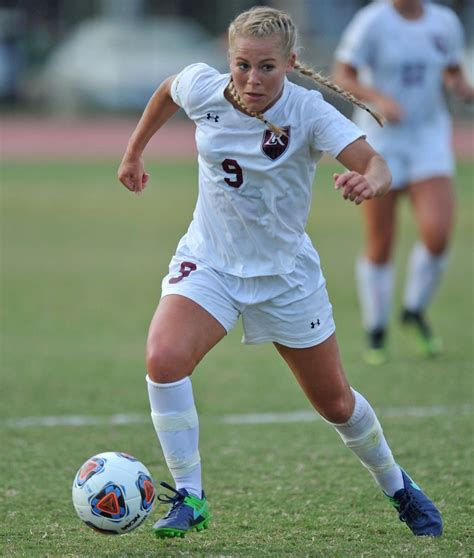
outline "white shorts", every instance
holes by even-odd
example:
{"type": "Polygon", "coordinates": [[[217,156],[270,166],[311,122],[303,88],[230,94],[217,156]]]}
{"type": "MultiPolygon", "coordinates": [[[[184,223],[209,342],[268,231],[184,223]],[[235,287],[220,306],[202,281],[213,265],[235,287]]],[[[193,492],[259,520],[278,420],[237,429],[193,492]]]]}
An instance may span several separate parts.
{"type": "Polygon", "coordinates": [[[413,126],[387,126],[382,129],[374,130],[368,134],[367,140],[385,159],[392,174],[392,189],[402,189],[411,183],[439,176],[450,176],[454,174],[455,163],[451,144],[452,140],[451,121],[443,116],[435,119],[431,122],[413,126]]]}
{"type": "Polygon", "coordinates": [[[217,271],[197,260],[188,252],[186,246],[181,246],[179,252],[172,258],[169,268],[169,273],[162,281],[162,297],[172,294],[178,294],[191,299],[206,310],[229,332],[234,327],[241,314],[244,333],[242,341],[250,344],[274,342],[293,348],[305,348],[320,344],[336,330],[332,310],[321,269],[318,255],[308,238],[297,257],[294,271],[283,275],[242,278],[217,271]]]}

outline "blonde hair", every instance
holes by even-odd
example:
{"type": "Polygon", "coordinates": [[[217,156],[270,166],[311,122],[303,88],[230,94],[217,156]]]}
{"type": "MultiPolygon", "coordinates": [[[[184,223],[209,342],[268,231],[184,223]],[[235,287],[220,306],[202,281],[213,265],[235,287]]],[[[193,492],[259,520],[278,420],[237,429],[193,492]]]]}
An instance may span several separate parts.
{"type": "MultiPolygon", "coordinates": [[[[290,16],[285,12],[272,8],[259,6],[250,9],[242,13],[231,22],[228,29],[229,49],[232,50],[236,37],[256,37],[261,38],[279,35],[284,56],[289,59],[295,49],[297,38],[297,30],[290,16]]],[[[382,127],[384,120],[383,116],[372,110],[360,100],[334,83],[326,77],[300,62],[296,61],[294,65],[294,71],[329,89],[346,100],[368,112],[382,127]]],[[[286,135],[283,129],[267,121],[260,112],[250,111],[240,97],[231,78],[227,88],[227,92],[240,108],[250,115],[259,119],[273,131],[277,136],[286,135]]]]}

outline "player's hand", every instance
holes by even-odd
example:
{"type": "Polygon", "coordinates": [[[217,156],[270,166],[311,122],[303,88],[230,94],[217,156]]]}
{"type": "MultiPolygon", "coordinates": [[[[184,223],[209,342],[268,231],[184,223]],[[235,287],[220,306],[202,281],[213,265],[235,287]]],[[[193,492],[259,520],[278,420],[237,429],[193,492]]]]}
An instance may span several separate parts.
{"type": "Polygon", "coordinates": [[[473,87],[467,83],[464,83],[459,89],[457,93],[459,98],[464,102],[467,103],[474,103],[474,87],[473,87]]]}
{"type": "Polygon", "coordinates": [[[145,172],[142,158],[130,159],[125,156],[121,163],[117,173],[120,182],[129,190],[139,195],[140,195],[146,186],[150,175],[145,172]]]}
{"type": "Polygon", "coordinates": [[[458,66],[452,68],[448,68],[445,72],[444,77],[444,82],[448,89],[449,90],[462,101],[469,103],[474,103],[474,88],[466,78],[462,69],[458,66]]]}
{"type": "Polygon", "coordinates": [[[374,101],[378,111],[384,116],[389,123],[394,124],[401,122],[404,119],[405,115],[404,111],[401,105],[393,99],[386,96],[381,95],[374,101]]]}
{"type": "Polygon", "coordinates": [[[376,197],[377,193],[377,188],[368,180],[366,176],[360,174],[354,171],[348,171],[342,174],[334,173],[333,178],[336,190],[342,190],[343,198],[351,201],[358,205],[364,201],[376,197]]]}

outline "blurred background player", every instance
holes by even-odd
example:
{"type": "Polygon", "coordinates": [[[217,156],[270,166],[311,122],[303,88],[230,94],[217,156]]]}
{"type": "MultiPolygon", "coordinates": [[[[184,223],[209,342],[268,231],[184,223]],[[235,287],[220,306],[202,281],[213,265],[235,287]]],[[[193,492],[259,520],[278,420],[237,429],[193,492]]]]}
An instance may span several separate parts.
{"type": "MultiPolygon", "coordinates": [[[[243,12],[229,26],[229,49],[230,73],[222,74],[205,64],[193,64],[165,81],[153,95],[131,137],[118,172],[119,179],[130,191],[141,193],[148,181],[141,154],[154,134],[181,106],[196,125],[196,141],[199,154],[199,194],[191,225],[180,242],[162,284],[162,297],[150,326],[147,345],[148,391],[154,425],[176,488],[162,483],[173,495],[160,497],[172,505],[168,513],[153,526],[157,537],[183,536],[188,531],[207,527],[210,515],[202,487],[198,421],[190,376],[203,357],[231,330],[242,315],[245,343],[272,342],[293,373],[315,409],[330,423],[375,479],[414,534],[440,536],[443,522],[435,506],[395,462],[375,413],[365,398],[348,385],[339,355],[332,312],[317,252],[305,232],[316,165],[324,152],[329,152],[349,170],[334,176],[335,188],[356,204],[388,192],[391,177],[384,160],[366,143],[362,131],[322,99],[321,94],[289,82],[285,76],[293,70],[332,88],[331,83],[296,60],[296,28],[287,13],[264,7],[243,12]]],[[[364,106],[343,92],[343,97],[364,106]]]]}
{"type": "Polygon", "coordinates": [[[364,252],[357,262],[356,275],[363,325],[368,334],[368,346],[365,356],[366,361],[375,364],[385,361],[387,329],[390,315],[394,276],[392,260],[396,221],[396,208],[399,195],[406,191],[411,202],[419,236],[409,258],[400,320],[402,325],[414,333],[420,352],[429,357],[440,351],[440,340],[434,336],[426,318],[426,310],[436,291],[447,262],[448,249],[454,221],[455,197],[453,185],[454,159],[451,147],[451,124],[444,98],[443,86],[447,86],[454,94],[466,101],[473,101],[474,90],[466,81],[461,65],[463,53],[463,32],[457,16],[449,8],[418,0],[393,0],[385,2],[373,2],[357,13],[343,35],[335,55],[334,80],[384,115],[387,123],[381,129],[364,114],[356,114],[356,122],[367,134],[368,142],[384,156],[392,173],[392,189],[388,196],[363,204],[366,234],[366,244],[364,252]]]}

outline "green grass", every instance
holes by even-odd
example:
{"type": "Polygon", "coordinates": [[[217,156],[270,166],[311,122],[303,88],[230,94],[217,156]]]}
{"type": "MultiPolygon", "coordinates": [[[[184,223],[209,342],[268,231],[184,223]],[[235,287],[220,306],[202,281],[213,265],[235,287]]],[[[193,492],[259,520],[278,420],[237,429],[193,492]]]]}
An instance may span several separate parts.
{"type": "MultiPolygon", "coordinates": [[[[362,230],[359,209],[341,199],[331,186],[332,165],[322,164],[316,182],[313,208],[308,229],[320,253],[333,304],[344,363],[350,382],[367,396],[377,408],[444,405],[454,408],[451,414],[428,418],[384,418],[384,429],[396,457],[438,503],[446,522],[445,536],[438,541],[414,538],[334,431],[322,422],[236,426],[222,423],[221,416],[231,413],[308,411],[309,404],[272,346],[240,346],[240,326],[221,342],[201,364],[192,379],[201,420],[201,448],[205,485],[214,518],[208,531],[177,541],[156,541],[149,529],[162,510],[156,508],[150,521],[128,536],[112,538],[97,535],[78,520],[71,505],[70,488],[76,470],[89,455],[113,449],[135,454],[150,468],[155,480],[170,480],[150,423],[115,426],[7,428],[5,420],[28,416],[71,415],[107,416],[118,413],[148,414],[143,353],[148,324],[159,298],[161,278],[178,241],[190,221],[196,195],[196,169],[194,164],[150,164],[151,186],[140,199],[124,191],[115,179],[115,163],[2,164],[2,363],[0,399],[0,430],[2,454],[0,465],[1,554],[12,556],[365,556],[472,556],[472,447],[473,351],[472,164],[458,166],[458,220],[449,269],[430,316],[445,344],[445,353],[434,361],[421,361],[403,338],[394,319],[391,338],[391,361],[379,368],[367,368],[359,358],[363,340],[354,288],[353,265],[361,246],[362,230]],[[468,405],[468,414],[457,412],[461,405],[468,405]]],[[[399,226],[397,302],[399,298],[407,255],[414,238],[414,228],[407,204],[403,204],[399,226]]]]}

